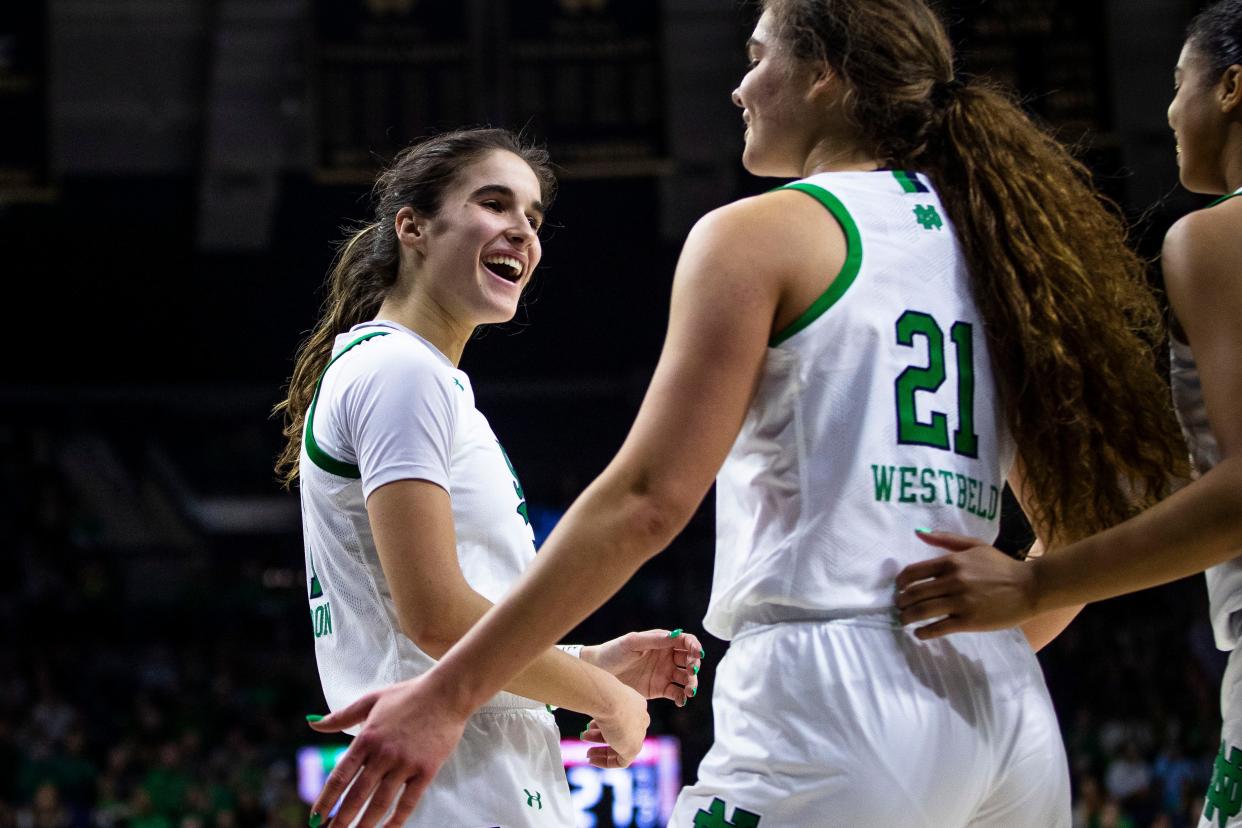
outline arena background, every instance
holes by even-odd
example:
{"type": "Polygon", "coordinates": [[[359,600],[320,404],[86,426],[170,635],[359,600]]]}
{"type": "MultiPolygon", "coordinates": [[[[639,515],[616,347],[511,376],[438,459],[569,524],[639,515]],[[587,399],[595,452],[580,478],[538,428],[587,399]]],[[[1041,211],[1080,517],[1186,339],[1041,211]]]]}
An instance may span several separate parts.
{"type": "MultiPolygon", "coordinates": [[[[270,467],[281,438],[269,414],[322,297],[318,290],[342,223],[366,217],[368,182],[397,147],[440,128],[485,123],[523,129],[549,145],[562,177],[536,282],[516,322],[480,333],[462,362],[523,480],[537,525],[545,530],[620,444],[657,359],[677,248],[696,217],[727,200],[771,187],[740,169],[742,123],[728,96],[741,76],[753,9],[731,0],[56,0],[0,5],[0,243],[5,351],[0,378],[0,527],[0,827],[77,825],[198,826],[304,825],[306,813],[294,787],[294,750],[329,741],[306,730],[303,714],[322,711],[307,613],[296,495],[280,492],[270,467]]],[[[1193,826],[1217,747],[1217,689],[1225,658],[1213,647],[1200,578],[1093,607],[1041,655],[1072,757],[1077,817],[1083,826],[1193,826]]],[[[942,3],[965,69],[1014,85],[1028,108],[1075,145],[1136,224],[1135,244],[1152,256],[1171,221],[1204,202],[1177,189],[1173,143],[1164,118],[1183,27],[1201,3],[1184,0],[957,0],[942,3]]],[[[592,641],[651,626],[699,628],[710,582],[713,526],[710,496],[682,537],[571,638],[592,641]]],[[[726,646],[708,637],[703,693],[685,710],[654,704],[652,732],[680,737],[687,780],[710,742],[712,666],[726,646]]],[[[1012,548],[1024,543],[1025,528],[1009,509],[1003,536],[1012,548]]],[[[585,718],[559,713],[565,733],[577,734],[585,718]]]]}

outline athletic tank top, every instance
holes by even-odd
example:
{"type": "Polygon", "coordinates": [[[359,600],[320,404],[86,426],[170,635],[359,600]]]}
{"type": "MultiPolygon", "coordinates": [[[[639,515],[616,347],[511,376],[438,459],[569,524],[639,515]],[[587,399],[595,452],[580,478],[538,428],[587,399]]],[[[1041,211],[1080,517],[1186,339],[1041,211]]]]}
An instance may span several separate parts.
{"type": "MultiPolygon", "coordinates": [[[[1171,337],[1170,380],[1175,407],[1190,454],[1195,476],[1205,473],[1220,461],[1220,452],[1208,420],[1198,369],[1191,347],[1171,337]]],[[[1209,568],[1205,573],[1209,596],[1209,613],[1216,644],[1221,650],[1232,650],[1238,643],[1242,617],[1234,617],[1242,607],[1242,560],[1236,558],[1209,568]]],[[[1241,190],[1217,200],[1212,206],[1242,194],[1241,190]]]]}
{"type": "Polygon", "coordinates": [[[1013,443],[998,403],[983,322],[972,298],[965,262],[947,215],[928,178],[915,172],[828,172],[788,185],[818,200],[843,228],[848,246],[846,264],[823,295],[770,342],[756,393],[735,443],[717,479],[717,554],[706,630],[726,640],[752,625],[892,611],[896,574],[908,564],[942,554],[915,538],[915,528],[938,529],[993,540],[997,535],[1002,489],[1014,456],[1013,443]]]}

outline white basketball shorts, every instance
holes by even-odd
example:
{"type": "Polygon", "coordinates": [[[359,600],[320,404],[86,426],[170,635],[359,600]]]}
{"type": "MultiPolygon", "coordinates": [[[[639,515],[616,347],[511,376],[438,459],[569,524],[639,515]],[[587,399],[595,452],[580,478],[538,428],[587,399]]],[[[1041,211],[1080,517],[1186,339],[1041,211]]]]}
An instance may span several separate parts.
{"type": "Polygon", "coordinates": [[[924,643],[882,615],[831,621],[787,623],[761,627],[737,637],[720,663],[712,696],[716,741],[700,766],[698,782],[682,791],[668,828],[978,828],[1069,828],[1071,817],[1068,768],[1058,724],[1038,662],[1020,631],[962,634],[924,643]]]}
{"type": "Polygon", "coordinates": [[[1212,777],[1205,795],[1205,807],[1199,822],[1199,828],[1242,828],[1242,656],[1236,647],[1230,652],[1227,667],[1222,680],[1221,697],[1222,726],[1220,740],[1220,749],[1214,763],[1212,777]]]}
{"type": "Polygon", "coordinates": [[[573,826],[570,795],[559,744],[559,731],[551,714],[542,709],[483,709],[469,719],[461,742],[436,776],[405,825],[409,828],[561,828],[573,826]]]}

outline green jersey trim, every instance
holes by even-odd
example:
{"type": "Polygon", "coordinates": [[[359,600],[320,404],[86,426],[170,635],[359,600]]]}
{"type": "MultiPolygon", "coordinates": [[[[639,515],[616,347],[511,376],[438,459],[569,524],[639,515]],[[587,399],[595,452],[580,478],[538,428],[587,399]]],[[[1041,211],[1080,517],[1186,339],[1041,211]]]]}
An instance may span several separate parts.
{"type": "Polygon", "coordinates": [[[1212,202],[1209,207],[1214,207],[1222,203],[1237,197],[1242,196],[1242,189],[1225,195],[1212,202]]]}
{"type": "Polygon", "coordinates": [[[321,449],[315,439],[313,432],[314,415],[324,377],[333,364],[358,344],[373,338],[388,335],[388,331],[379,331],[366,334],[357,338],[348,344],[334,357],[329,361],[317,382],[315,392],[306,417],[305,440],[305,447],[308,456],[314,464],[324,471],[337,476],[352,479],[361,479],[361,473],[358,466],[333,458],[321,449]]]}
{"type": "Polygon", "coordinates": [[[848,210],[836,196],[819,186],[803,182],[798,182],[779,188],[798,190],[810,195],[824,205],[839,223],[846,236],[847,254],[841,270],[823,294],[795,320],[771,338],[768,347],[775,347],[807,327],[839,301],[858,276],[863,258],[863,251],[859,229],[848,210]]]}
{"type": "Polygon", "coordinates": [[[929,193],[929,188],[918,179],[916,174],[901,170],[893,170],[892,173],[894,177],[900,185],[905,193],[929,193]]]}

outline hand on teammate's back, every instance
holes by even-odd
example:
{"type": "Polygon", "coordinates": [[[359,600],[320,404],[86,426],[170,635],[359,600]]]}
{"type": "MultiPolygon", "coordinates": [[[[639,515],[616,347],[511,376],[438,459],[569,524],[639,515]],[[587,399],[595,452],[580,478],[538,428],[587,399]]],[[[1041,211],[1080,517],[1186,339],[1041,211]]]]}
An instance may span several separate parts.
{"type": "Polygon", "coordinates": [[[902,624],[910,624],[937,618],[942,619],[917,629],[919,639],[927,640],[955,632],[996,630],[1014,626],[1036,615],[1035,565],[1011,558],[982,540],[943,532],[920,533],[916,535],[927,544],[949,550],[951,554],[907,566],[897,577],[898,594],[896,603],[902,624]]]}
{"type": "Polygon", "coordinates": [[[697,694],[699,669],[705,653],[699,640],[695,635],[677,630],[654,629],[641,632],[632,632],[598,645],[584,647],[580,656],[586,661],[608,672],[647,699],[667,698],[681,707],[697,694]]]}

